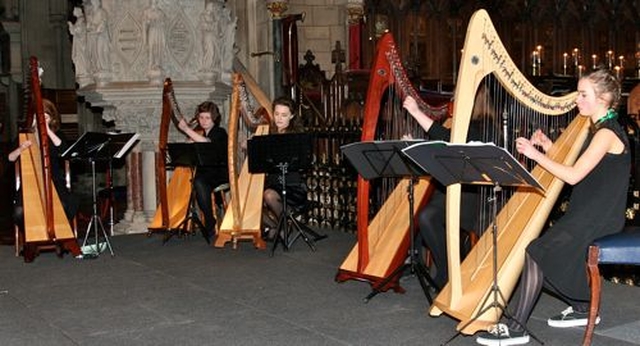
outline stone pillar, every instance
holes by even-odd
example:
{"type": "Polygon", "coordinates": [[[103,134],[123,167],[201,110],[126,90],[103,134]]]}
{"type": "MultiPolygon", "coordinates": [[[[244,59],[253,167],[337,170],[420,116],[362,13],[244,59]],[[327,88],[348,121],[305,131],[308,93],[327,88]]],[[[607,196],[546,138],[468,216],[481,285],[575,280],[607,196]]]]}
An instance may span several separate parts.
{"type": "Polygon", "coordinates": [[[283,78],[282,55],[282,20],[281,22],[282,15],[288,8],[288,0],[266,0],[266,5],[272,16],[272,34],[274,58],[274,91],[275,95],[282,95],[284,94],[282,82],[283,78]]]}

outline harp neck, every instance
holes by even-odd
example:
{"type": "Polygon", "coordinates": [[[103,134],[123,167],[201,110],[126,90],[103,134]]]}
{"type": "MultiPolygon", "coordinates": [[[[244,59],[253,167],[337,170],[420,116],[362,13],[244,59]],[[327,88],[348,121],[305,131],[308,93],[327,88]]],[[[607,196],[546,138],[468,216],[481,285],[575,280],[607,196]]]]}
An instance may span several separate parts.
{"type": "Polygon", "coordinates": [[[467,31],[454,98],[454,108],[451,138],[451,142],[462,143],[466,142],[468,129],[473,107],[473,100],[477,90],[483,78],[492,72],[505,90],[525,106],[537,112],[551,116],[565,114],[575,107],[576,92],[559,97],[555,97],[545,94],[536,88],[519,70],[507,52],[495,29],[490,18],[485,10],[479,10],[472,16],[467,31]]]}

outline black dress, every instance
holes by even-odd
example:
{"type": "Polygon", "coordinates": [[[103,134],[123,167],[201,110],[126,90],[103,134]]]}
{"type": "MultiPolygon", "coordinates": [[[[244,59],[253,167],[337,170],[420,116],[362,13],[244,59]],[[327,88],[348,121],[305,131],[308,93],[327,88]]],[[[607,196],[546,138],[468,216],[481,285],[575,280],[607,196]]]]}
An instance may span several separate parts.
{"type": "MultiPolygon", "coordinates": [[[[587,248],[594,239],[622,230],[625,220],[625,212],[630,169],[630,156],[628,140],[625,132],[615,119],[609,119],[602,123],[596,131],[605,128],[612,130],[626,146],[622,154],[606,154],[603,158],[585,178],[573,187],[569,206],[564,216],[539,238],[532,241],[526,250],[541,267],[547,283],[564,295],[573,300],[588,301],[590,297],[585,265],[587,248]]],[[[588,137],[583,150],[584,152],[595,132],[588,137]]]]}

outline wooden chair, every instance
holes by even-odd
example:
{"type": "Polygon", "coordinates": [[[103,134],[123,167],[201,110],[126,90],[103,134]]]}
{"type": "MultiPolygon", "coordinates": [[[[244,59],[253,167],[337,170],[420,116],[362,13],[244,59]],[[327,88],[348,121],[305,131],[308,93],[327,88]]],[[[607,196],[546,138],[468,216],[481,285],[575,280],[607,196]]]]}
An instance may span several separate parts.
{"type": "Polygon", "coordinates": [[[587,268],[591,290],[591,297],[588,321],[583,340],[583,346],[587,346],[591,344],[592,339],[595,326],[595,322],[598,315],[600,306],[602,281],[600,275],[599,264],[640,265],[640,227],[627,227],[621,232],[597,239],[593,244],[589,246],[587,258],[587,268]]]}
{"type": "Polygon", "coordinates": [[[230,183],[224,183],[214,188],[212,195],[212,203],[214,214],[216,218],[217,225],[216,226],[219,230],[225,212],[227,208],[227,200],[229,199],[227,195],[230,193],[230,183]],[[221,197],[221,201],[217,201],[215,197],[216,195],[221,197]]]}

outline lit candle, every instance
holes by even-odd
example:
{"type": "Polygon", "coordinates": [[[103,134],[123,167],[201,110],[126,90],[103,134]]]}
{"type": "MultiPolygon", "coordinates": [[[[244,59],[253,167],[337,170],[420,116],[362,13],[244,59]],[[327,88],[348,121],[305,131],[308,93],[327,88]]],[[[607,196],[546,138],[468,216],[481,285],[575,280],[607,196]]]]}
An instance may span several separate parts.
{"type": "Polygon", "coordinates": [[[568,57],[568,53],[564,52],[563,55],[563,75],[567,75],[567,71],[568,57]]]}
{"type": "Polygon", "coordinates": [[[616,66],[614,67],[615,75],[618,79],[620,79],[621,75],[621,71],[620,66],[616,66]]]}
{"type": "Polygon", "coordinates": [[[594,54],[592,56],[592,69],[595,70],[597,69],[597,56],[598,55],[594,54]]]}
{"type": "Polygon", "coordinates": [[[624,71],[624,61],[625,59],[623,55],[620,55],[618,59],[619,61],[619,65],[621,70],[624,71]]]}
{"type": "Polygon", "coordinates": [[[582,65],[578,65],[577,68],[577,77],[580,78],[582,77],[585,67],[582,65]]]}
{"type": "Polygon", "coordinates": [[[572,53],[573,61],[574,66],[577,68],[579,64],[579,50],[578,48],[574,48],[572,53]]]}
{"type": "Polygon", "coordinates": [[[612,69],[613,67],[613,62],[614,58],[613,56],[613,52],[614,51],[610,50],[606,52],[607,60],[607,67],[608,69],[612,69]]]}

